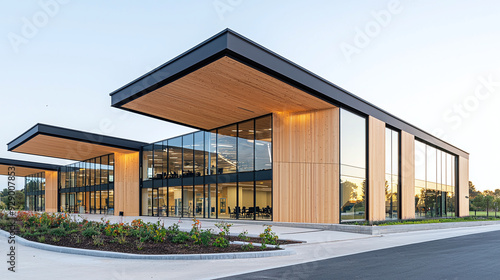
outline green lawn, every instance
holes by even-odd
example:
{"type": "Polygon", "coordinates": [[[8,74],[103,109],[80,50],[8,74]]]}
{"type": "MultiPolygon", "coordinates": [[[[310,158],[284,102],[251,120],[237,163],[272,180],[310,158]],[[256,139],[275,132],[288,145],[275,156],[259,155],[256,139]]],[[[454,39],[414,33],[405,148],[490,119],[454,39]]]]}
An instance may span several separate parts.
{"type": "MultiPolygon", "coordinates": [[[[482,216],[486,217],[487,216],[487,212],[485,211],[470,211],[470,216],[482,216]]],[[[490,211],[489,214],[490,218],[491,217],[495,216],[495,212],[494,211],[490,211]]],[[[496,212],[496,215],[499,216],[500,216],[500,212],[496,212]]]]}
{"type": "MultiPolygon", "coordinates": [[[[494,213],[490,213],[490,217],[486,218],[486,211],[484,216],[480,216],[478,211],[478,217],[473,217],[449,218],[427,219],[406,220],[386,221],[373,222],[373,225],[383,226],[394,225],[417,224],[439,223],[454,222],[464,222],[477,221],[496,220],[500,220],[500,218],[493,218],[494,213]]],[[[357,222],[356,225],[370,225],[370,222],[357,222]]],[[[470,213],[473,215],[475,213],[470,213]]]]}

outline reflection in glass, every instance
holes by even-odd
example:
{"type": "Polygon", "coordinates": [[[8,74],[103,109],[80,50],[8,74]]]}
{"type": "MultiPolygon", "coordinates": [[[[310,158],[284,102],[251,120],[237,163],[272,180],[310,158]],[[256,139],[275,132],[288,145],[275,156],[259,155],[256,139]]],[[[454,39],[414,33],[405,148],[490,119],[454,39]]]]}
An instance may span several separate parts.
{"type": "Polygon", "coordinates": [[[343,109],[340,109],[340,145],[341,163],[340,168],[341,178],[340,190],[341,202],[340,207],[341,217],[341,221],[358,220],[365,219],[366,183],[366,119],[343,109]]]}
{"type": "Polygon", "coordinates": [[[456,215],[455,207],[456,203],[455,191],[456,187],[454,179],[456,167],[454,163],[456,158],[455,156],[443,151],[430,146],[416,139],[415,144],[415,171],[416,175],[415,184],[415,215],[417,218],[434,217],[452,217],[456,215]],[[425,155],[422,160],[422,156],[417,156],[423,154],[425,155]]]}

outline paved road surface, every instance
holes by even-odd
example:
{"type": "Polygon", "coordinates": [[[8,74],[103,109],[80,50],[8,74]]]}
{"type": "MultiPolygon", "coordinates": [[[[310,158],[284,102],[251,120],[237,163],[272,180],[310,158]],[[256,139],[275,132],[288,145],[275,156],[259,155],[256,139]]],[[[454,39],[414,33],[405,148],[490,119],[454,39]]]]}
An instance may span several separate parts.
{"type": "MultiPolygon", "coordinates": [[[[222,279],[402,279],[406,280],[413,279],[500,279],[500,231],[493,231],[484,233],[463,236],[421,243],[379,250],[352,255],[267,270],[234,276],[222,279]]],[[[251,260],[244,260],[249,261],[251,266],[251,260]]]]}

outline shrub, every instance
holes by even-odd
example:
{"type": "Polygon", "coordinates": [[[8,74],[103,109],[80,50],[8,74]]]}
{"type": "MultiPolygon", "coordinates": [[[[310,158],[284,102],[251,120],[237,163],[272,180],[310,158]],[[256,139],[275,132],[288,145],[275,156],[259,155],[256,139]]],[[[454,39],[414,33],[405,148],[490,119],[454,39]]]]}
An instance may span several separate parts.
{"type": "Polygon", "coordinates": [[[184,243],[188,240],[190,239],[189,233],[180,231],[179,233],[171,237],[173,238],[170,240],[174,243],[184,243]]]}
{"type": "Polygon", "coordinates": [[[230,227],[233,225],[223,221],[214,225],[220,230],[218,236],[215,240],[213,244],[213,246],[224,248],[229,246],[229,239],[230,227]]]}
{"type": "Polygon", "coordinates": [[[91,237],[102,234],[95,228],[93,227],[88,227],[82,231],[82,235],[86,237],[91,237]]]}
{"type": "Polygon", "coordinates": [[[267,247],[266,244],[277,245],[278,245],[278,235],[274,232],[271,230],[272,225],[263,225],[266,227],[264,231],[264,232],[259,235],[261,239],[261,248],[264,249],[267,247]]]}
{"type": "Polygon", "coordinates": [[[248,231],[246,230],[242,232],[238,235],[238,237],[239,239],[244,241],[248,241],[251,239],[246,235],[248,235],[248,231]]]}
{"type": "Polygon", "coordinates": [[[40,236],[37,238],[38,242],[43,243],[45,243],[46,239],[45,240],[45,236],[40,236]]]}
{"type": "Polygon", "coordinates": [[[49,230],[48,234],[50,235],[57,236],[66,236],[67,234],[67,233],[64,228],[58,227],[59,228],[54,228],[50,230],[49,230]]]}
{"type": "Polygon", "coordinates": [[[60,239],[59,237],[54,237],[56,236],[52,237],[52,241],[57,243],[58,241],[59,243],[60,239]]]}

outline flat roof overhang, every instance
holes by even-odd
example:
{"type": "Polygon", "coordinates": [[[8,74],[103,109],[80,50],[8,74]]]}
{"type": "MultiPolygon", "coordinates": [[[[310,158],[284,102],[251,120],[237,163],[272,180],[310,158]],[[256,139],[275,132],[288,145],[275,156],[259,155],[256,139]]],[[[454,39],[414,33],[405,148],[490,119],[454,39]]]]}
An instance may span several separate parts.
{"type": "Polygon", "coordinates": [[[111,93],[111,106],[156,118],[196,128],[207,130],[273,112],[295,112],[329,108],[336,106],[346,108],[366,116],[370,115],[394,127],[405,131],[430,144],[467,158],[469,154],[404,121],[267,49],[231,30],[227,29],[124,86],[111,93]]]}
{"type": "Polygon", "coordinates": [[[12,159],[0,158],[0,175],[9,175],[9,167],[15,167],[15,176],[20,177],[25,177],[32,174],[48,171],[57,171],[59,166],[50,164],[41,163],[26,161],[16,160],[12,159]]]}
{"type": "Polygon", "coordinates": [[[112,153],[130,153],[139,151],[141,146],[146,145],[146,143],[80,131],[42,124],[38,124],[33,127],[9,143],[8,144],[8,150],[14,152],[80,161],[112,153]]]}

